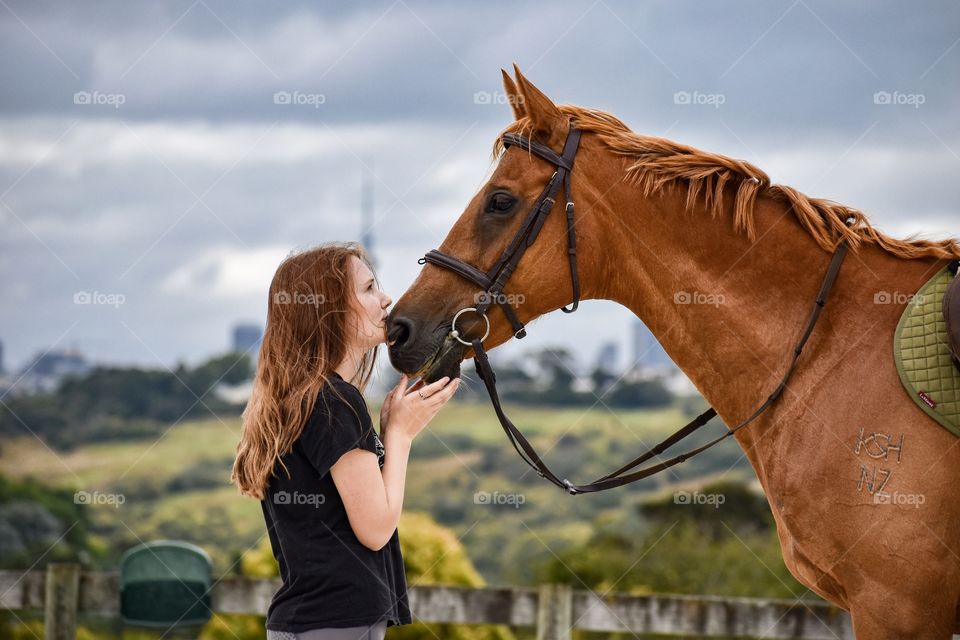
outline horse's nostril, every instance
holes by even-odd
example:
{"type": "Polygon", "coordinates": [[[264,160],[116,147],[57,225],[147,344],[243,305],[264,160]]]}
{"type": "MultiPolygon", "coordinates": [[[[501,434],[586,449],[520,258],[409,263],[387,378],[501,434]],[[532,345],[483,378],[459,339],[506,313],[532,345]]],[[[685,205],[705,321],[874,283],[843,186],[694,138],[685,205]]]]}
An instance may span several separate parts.
{"type": "Polygon", "coordinates": [[[399,317],[394,317],[388,331],[388,336],[391,346],[396,347],[400,347],[413,335],[413,323],[408,318],[399,317]]]}

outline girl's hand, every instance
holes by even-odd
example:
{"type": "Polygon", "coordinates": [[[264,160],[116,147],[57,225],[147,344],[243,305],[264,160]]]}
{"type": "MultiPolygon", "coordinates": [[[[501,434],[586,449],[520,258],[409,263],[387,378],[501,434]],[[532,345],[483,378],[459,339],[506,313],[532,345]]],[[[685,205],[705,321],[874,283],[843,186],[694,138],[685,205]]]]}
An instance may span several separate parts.
{"type": "Polygon", "coordinates": [[[407,390],[406,385],[408,379],[405,373],[398,384],[388,395],[381,411],[381,432],[385,429],[413,440],[419,433],[452,397],[460,383],[459,377],[451,382],[447,376],[425,387],[421,379],[407,390]]]}

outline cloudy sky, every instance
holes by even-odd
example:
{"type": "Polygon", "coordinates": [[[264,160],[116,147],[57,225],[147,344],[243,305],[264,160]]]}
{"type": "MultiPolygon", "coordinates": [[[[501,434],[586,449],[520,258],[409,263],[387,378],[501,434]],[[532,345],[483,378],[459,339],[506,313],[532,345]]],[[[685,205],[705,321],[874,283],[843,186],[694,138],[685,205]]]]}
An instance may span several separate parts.
{"type": "MultiPolygon", "coordinates": [[[[375,191],[375,249],[384,286],[396,299],[418,272],[417,258],[440,241],[491,168],[488,149],[509,118],[498,71],[515,63],[554,100],[611,110],[636,130],[750,160],[779,182],[865,210],[883,230],[898,235],[950,236],[960,234],[960,4],[953,2],[622,2],[395,2],[329,3],[192,0],[158,3],[91,0],[82,3],[0,0],[0,333],[8,369],[21,367],[32,355],[50,347],[78,347],[98,361],[151,365],[195,362],[227,348],[234,321],[264,321],[267,287],[278,262],[292,249],[327,240],[360,238],[360,181],[367,170],[375,191]],[[102,304],[75,304],[76,295],[95,292],[102,304]],[[688,105],[674,98],[680,91],[694,97],[688,105]]],[[[574,345],[582,362],[592,362],[602,342],[617,341],[627,350],[631,314],[611,303],[591,302],[571,316],[557,313],[537,322],[524,342],[504,351],[548,344],[574,345]]]]}

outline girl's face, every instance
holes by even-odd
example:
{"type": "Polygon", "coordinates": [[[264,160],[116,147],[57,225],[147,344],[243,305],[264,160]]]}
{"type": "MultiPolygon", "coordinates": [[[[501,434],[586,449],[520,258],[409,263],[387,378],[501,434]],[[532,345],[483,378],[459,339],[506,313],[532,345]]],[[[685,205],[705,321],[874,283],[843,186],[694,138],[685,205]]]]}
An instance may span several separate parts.
{"type": "Polygon", "coordinates": [[[392,299],[379,289],[371,271],[364,262],[355,256],[351,256],[349,265],[351,281],[356,295],[356,321],[357,332],[355,338],[357,348],[362,351],[367,351],[378,345],[387,341],[386,328],[387,309],[392,303],[392,299]]]}

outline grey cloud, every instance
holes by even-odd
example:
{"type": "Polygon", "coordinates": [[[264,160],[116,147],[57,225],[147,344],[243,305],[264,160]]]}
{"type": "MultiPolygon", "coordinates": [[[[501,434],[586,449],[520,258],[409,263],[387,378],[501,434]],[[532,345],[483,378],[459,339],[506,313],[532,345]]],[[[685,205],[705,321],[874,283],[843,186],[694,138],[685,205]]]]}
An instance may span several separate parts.
{"type": "MultiPolygon", "coordinates": [[[[764,125],[772,135],[787,135],[799,125],[830,130],[846,128],[876,114],[872,94],[881,90],[922,91],[928,98],[927,118],[944,121],[958,94],[954,81],[960,55],[943,55],[955,41],[960,8],[954,3],[873,3],[866,12],[858,4],[741,2],[736,4],[599,2],[590,4],[537,5],[469,4],[406,2],[367,4],[350,11],[338,5],[285,4],[280,7],[210,2],[161,5],[140,16],[125,5],[77,5],[66,11],[43,12],[21,3],[14,8],[81,79],[77,80],[9,14],[3,16],[3,58],[18,63],[2,65],[4,82],[19,89],[6,93],[0,108],[7,113],[39,112],[88,115],[71,102],[74,91],[122,92],[127,100],[121,110],[127,118],[183,117],[343,122],[365,120],[429,122],[470,118],[497,121],[503,112],[473,104],[475,91],[499,91],[499,69],[515,60],[559,100],[612,109],[643,126],[666,126],[676,118],[709,116],[673,103],[675,91],[724,93],[726,118],[736,127],[764,125]],[[327,99],[320,109],[273,104],[276,91],[320,93],[327,99]]],[[[106,107],[97,115],[113,116],[106,107]]]]}

